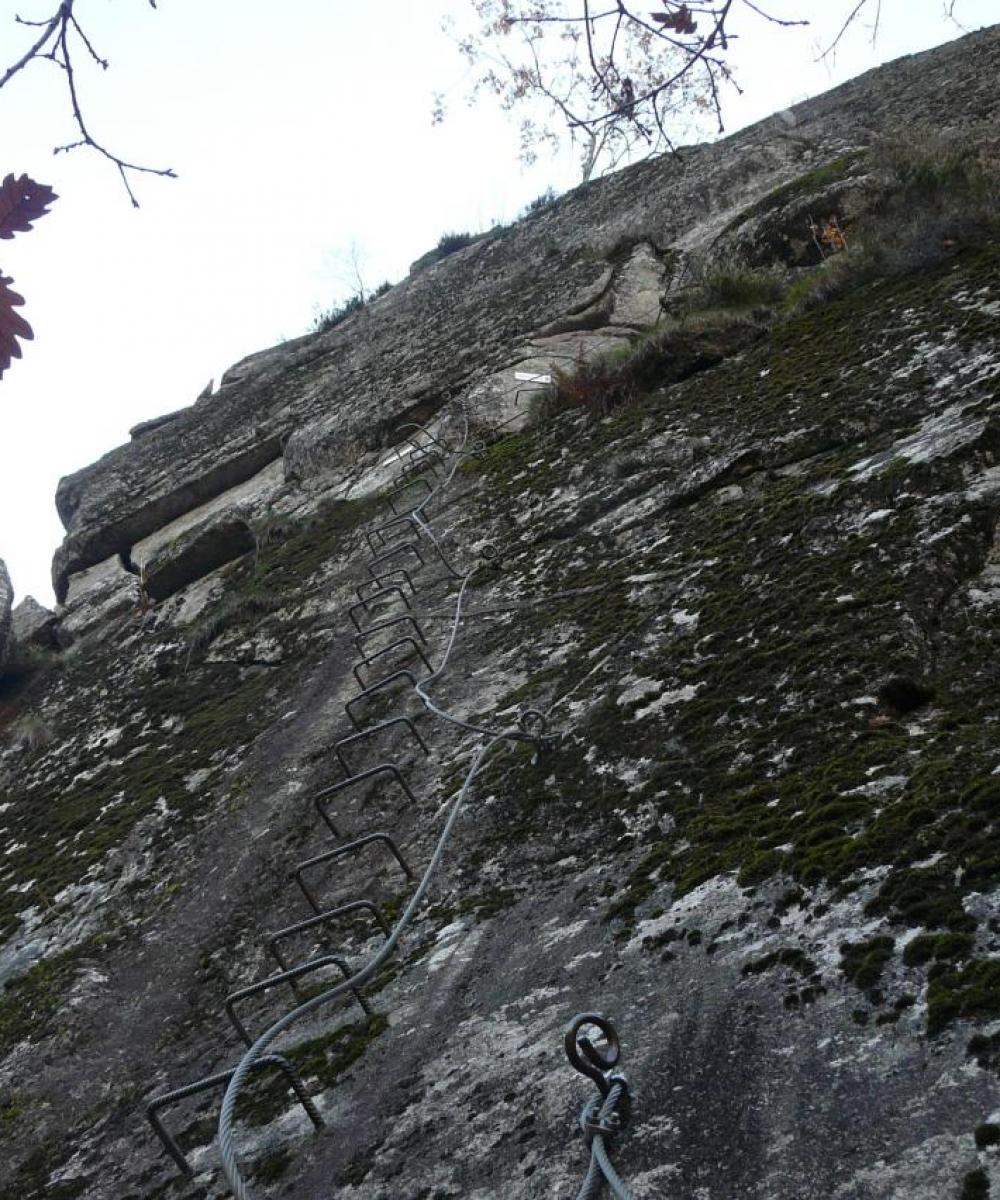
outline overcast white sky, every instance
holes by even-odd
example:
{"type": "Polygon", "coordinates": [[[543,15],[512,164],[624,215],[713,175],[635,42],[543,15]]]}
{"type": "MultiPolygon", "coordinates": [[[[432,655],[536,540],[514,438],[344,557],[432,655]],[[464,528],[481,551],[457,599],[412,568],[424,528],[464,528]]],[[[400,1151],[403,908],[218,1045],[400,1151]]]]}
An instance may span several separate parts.
{"type": "MultiPolygon", "coordinates": [[[[561,191],[576,181],[572,154],[521,170],[514,127],[485,100],[466,108],[464,65],[440,28],[442,16],[467,13],[470,0],[160,0],[156,12],[143,0],[78,0],[75,12],[112,68],[104,74],[78,54],[79,87],[92,132],[124,157],[177,170],[177,181],[139,177],[135,185],[142,207],[133,211],[113,168],[85,150],[53,158],[52,147],[75,137],[59,71],[37,63],[0,92],[0,174],[24,172],[54,187],[61,198],[33,231],[0,244],[0,267],[24,296],[36,337],[0,383],[0,548],[18,593],[52,604],[48,563],[63,533],[52,504],[57,480],[126,440],[131,424],[192,402],[207,381],[242,356],[305,331],[316,312],[351,294],[344,263],[356,245],[367,286],[404,277],[409,264],[448,230],[480,229],[511,216],[550,185],[561,191]],[[450,118],[439,128],[429,121],[435,91],[450,94],[450,118]]],[[[832,65],[815,63],[816,44],[827,40],[854,0],[771,0],[770,10],[815,21],[809,30],[778,31],[749,23],[733,55],[746,96],[726,103],[729,132],[881,63],[950,39],[962,32],[943,16],[944,0],[883,0],[881,33],[873,49],[864,27],[854,28],[832,65]]],[[[27,41],[12,19],[51,16],[57,0],[0,0],[0,69],[19,57],[27,41]]],[[[997,0],[958,0],[956,14],[970,30],[997,20],[997,0]]]]}

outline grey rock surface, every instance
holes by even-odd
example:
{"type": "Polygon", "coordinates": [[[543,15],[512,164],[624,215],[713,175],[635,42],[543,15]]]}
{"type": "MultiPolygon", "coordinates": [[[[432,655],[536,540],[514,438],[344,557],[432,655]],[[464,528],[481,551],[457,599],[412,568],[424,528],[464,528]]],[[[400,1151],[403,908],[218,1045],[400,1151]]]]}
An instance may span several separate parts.
{"type": "MultiPolygon", "coordinates": [[[[143,436],[162,428],[178,419],[185,410],[181,409],[138,423],[129,430],[130,439],[134,441],[143,436]]],[[[211,388],[206,391],[210,394],[211,388]]]]}
{"type": "Polygon", "coordinates": [[[255,537],[245,520],[228,518],[209,519],[172,543],[146,568],[145,583],[148,594],[153,600],[162,600],[235,559],[255,549],[255,537]]]}
{"type": "MultiPolygon", "coordinates": [[[[526,708],[546,714],[549,741],[494,748],[472,784],[439,870],[393,961],[365,990],[304,1017],[280,1042],[327,1122],[318,1135],[282,1087],[253,1086],[237,1123],[238,1157],[256,1200],[573,1196],[586,1166],[577,1115],[596,1089],[565,1061],[561,1036],[575,1012],[604,1010],[617,1024],[636,1105],[613,1155],[639,1200],[970,1200],[1000,1186],[1000,829],[996,697],[1000,639],[1000,240],[992,237],[911,272],[864,280],[798,313],[713,312],[636,342],[626,393],[602,365],[524,416],[511,375],[624,346],[689,265],[718,251],[787,266],[798,195],[855,198],[856,162],[848,155],[816,193],[814,169],[884,122],[939,105],[946,79],[955,125],[997,110],[1000,35],[995,30],[880,72],[676,164],[647,164],[566,198],[516,229],[437,262],[332,333],[260,353],[231,369],[219,392],[63,485],[72,562],[122,542],[158,595],[147,604],[117,551],[69,575],[58,662],[4,685],[0,705],[0,1199],[222,1200],[215,1092],[164,1112],[194,1173],[180,1178],[145,1119],[151,1097],[235,1064],[245,1049],[225,999],[276,972],[270,941],[283,928],[287,962],[335,953],[356,969],[385,943],[368,908],[300,925],[364,896],[392,923],[415,886],[382,838],[345,850],[368,833],[390,834],[413,875],[424,869],[484,736],[429,713],[404,675],[365,699],[359,688],[397,670],[425,679],[437,707],[482,729],[515,730],[526,708]],[[527,300],[523,337],[488,330],[520,319],[522,281],[505,248],[544,244],[555,244],[545,302],[527,300]],[[405,421],[422,421],[445,453],[408,492],[392,493],[414,460],[405,421]],[[702,162],[712,164],[699,218],[670,213],[669,172],[694,187],[702,162]],[[230,469],[256,443],[243,418],[267,397],[271,459],[230,469]],[[458,312],[444,303],[446,281],[458,298],[506,296],[496,311],[458,312]],[[401,389],[388,400],[366,356],[375,344],[401,389]],[[441,361],[450,356],[461,381],[449,402],[441,361]],[[795,186],[760,202],[760,189],[793,173],[795,186]],[[672,245],[650,235],[654,220],[685,233],[672,245]],[[341,784],[380,763],[392,772],[341,784]],[[432,308],[407,310],[407,286],[432,308]]],[[[289,988],[233,1002],[252,1037],[296,1002],[289,988]]]]}
{"type": "MultiPolygon", "coordinates": [[[[900,60],[713,145],[689,147],[678,157],[662,157],[578,189],[536,215],[427,266],[328,333],[301,338],[251,356],[227,371],[221,389],[141,436],[60,482],[56,502],[68,535],[52,566],[57,599],[65,599],[69,576],[122,551],[176,517],[248,478],[280,455],[284,439],[317,422],[315,441],[330,444],[330,423],[385,431],[414,414],[427,417],[449,396],[532,356],[527,344],[540,330],[557,328],[576,312],[598,325],[605,320],[599,300],[613,270],[625,261],[642,270],[626,284],[609,321],[631,325],[656,321],[656,259],[707,251],[732,217],[777,185],[890,127],[940,122],[940,87],[946,87],[952,122],[995,122],[1000,106],[992,80],[997,34],[988,31],[933,53],[900,60]]],[[[566,347],[555,346],[549,362],[566,362],[566,347]]]]}
{"type": "Polygon", "coordinates": [[[0,670],[6,660],[10,635],[12,619],[13,589],[5,563],[0,558],[0,670]]]}
{"type": "Polygon", "coordinates": [[[12,634],[14,644],[21,648],[32,646],[42,648],[53,648],[57,643],[56,633],[58,622],[56,614],[39,603],[31,596],[26,596],[12,611],[12,634]]]}

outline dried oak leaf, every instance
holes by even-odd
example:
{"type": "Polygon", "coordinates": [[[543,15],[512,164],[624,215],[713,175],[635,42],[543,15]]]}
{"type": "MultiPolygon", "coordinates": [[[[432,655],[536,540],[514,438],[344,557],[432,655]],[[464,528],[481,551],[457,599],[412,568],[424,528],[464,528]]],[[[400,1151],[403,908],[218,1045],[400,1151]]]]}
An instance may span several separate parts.
{"type": "Polygon", "coordinates": [[[21,348],[16,339],[19,337],[25,340],[33,339],[33,332],[29,324],[14,309],[24,303],[23,298],[7,287],[13,280],[0,274],[0,379],[10,365],[13,358],[20,358],[22,354],[21,348]]]}
{"type": "Polygon", "coordinates": [[[48,207],[57,197],[50,186],[40,184],[23,174],[18,178],[9,173],[0,185],[0,239],[10,239],[17,233],[30,230],[32,223],[48,213],[48,207]]]}
{"type": "Polygon", "coordinates": [[[681,4],[675,12],[669,13],[650,13],[651,18],[665,28],[674,30],[677,34],[688,35],[695,33],[697,29],[697,23],[692,17],[687,4],[681,4]]]}

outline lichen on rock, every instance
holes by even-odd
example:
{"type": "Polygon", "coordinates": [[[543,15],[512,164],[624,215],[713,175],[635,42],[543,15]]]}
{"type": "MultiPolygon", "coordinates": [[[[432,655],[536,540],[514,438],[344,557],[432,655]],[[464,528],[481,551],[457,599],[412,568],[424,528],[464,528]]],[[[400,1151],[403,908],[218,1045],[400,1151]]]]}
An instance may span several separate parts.
{"type": "MultiPolygon", "coordinates": [[[[881,129],[938,111],[944,78],[956,127],[1000,110],[997,30],[888,67],[718,144],[626,170],[429,265],[332,329],[244,359],[219,388],[60,485],[67,540],[56,565],[67,603],[29,623],[55,645],[0,685],[0,1119],[5,1145],[0,1196],[123,1198],[226,1195],[214,1146],[218,1093],[183,1101],[164,1115],[195,1175],[183,1183],[143,1117],[151,1097],[236,1063],[245,1047],[225,1012],[226,997],[275,973],[274,936],[296,963],[331,953],[356,970],[385,940],[367,901],[391,924],[414,886],[384,840],[359,844],[326,871],[314,859],[374,831],[388,832],[411,874],[425,867],[481,739],[428,713],[410,686],[442,661],[463,575],[462,616],[447,669],[429,684],[435,703],[473,725],[508,729],[527,708],[547,715],[546,744],[495,749],[474,782],[434,886],[391,961],[365,989],[308,1015],[280,1044],[328,1123],[318,1136],[277,1076],[256,1078],[237,1110],[238,1153],[256,1195],[473,1196],[570,1194],[583,1177],[577,1112],[589,1093],[561,1055],[562,1030],[575,1012],[603,1009],[620,1028],[636,1108],[614,1156],[638,1196],[821,1196],[836,1200],[984,1194],[995,1184],[1000,998],[1000,818],[995,697],[1000,651],[999,239],[993,226],[905,267],[875,268],[854,242],[836,263],[795,245],[804,212],[839,207],[849,233],[878,216],[868,154],[881,129]],[[336,750],[356,724],[411,719],[336,750]],[[305,861],[323,921],[292,879],[305,861]],[[360,687],[394,671],[394,685],[356,701],[360,687]],[[399,768],[353,782],[345,774],[388,763],[399,768]]],[[[242,1003],[254,1033],[341,974],[326,971],[242,1003]]]]}

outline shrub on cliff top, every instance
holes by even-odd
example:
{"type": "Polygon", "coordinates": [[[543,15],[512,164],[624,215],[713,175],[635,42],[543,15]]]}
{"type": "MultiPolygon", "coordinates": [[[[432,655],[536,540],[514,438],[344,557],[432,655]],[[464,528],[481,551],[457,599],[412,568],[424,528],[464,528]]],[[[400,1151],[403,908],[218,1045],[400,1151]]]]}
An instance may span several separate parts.
{"type": "Polygon", "coordinates": [[[365,300],[359,293],[352,296],[343,303],[317,315],[311,328],[311,332],[323,333],[335,327],[352,315],[365,307],[365,300]]]}
{"type": "Polygon", "coordinates": [[[962,247],[981,245],[995,238],[1000,230],[997,207],[1000,202],[1000,144],[995,137],[965,132],[944,134],[927,127],[918,127],[874,144],[870,157],[878,193],[869,215],[859,223],[859,233],[873,269],[894,274],[930,266],[962,247]]]}
{"type": "Polygon", "coordinates": [[[847,227],[847,248],[831,255],[821,267],[804,275],[790,287],[785,306],[795,313],[869,280],[929,269],[965,248],[982,246],[1000,237],[1000,142],[990,133],[967,131],[944,133],[927,126],[914,126],[876,142],[869,151],[869,199],[867,210],[847,227]]]}
{"type": "Polygon", "coordinates": [[[477,240],[481,235],[476,235],[469,232],[445,232],[439,239],[436,249],[439,259],[448,256],[468,246],[477,240]]]}
{"type": "Polygon", "coordinates": [[[394,285],[388,280],[387,279],[366,296],[361,292],[356,293],[343,303],[317,315],[311,327],[309,332],[319,333],[326,332],[340,324],[353,314],[364,309],[373,301],[387,293],[394,285]]]}

